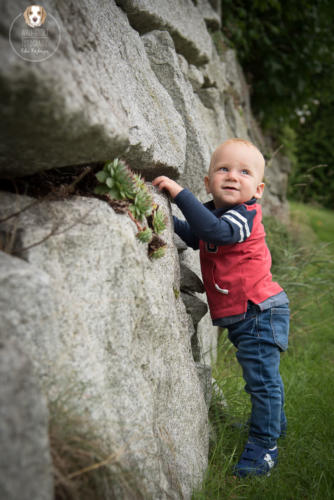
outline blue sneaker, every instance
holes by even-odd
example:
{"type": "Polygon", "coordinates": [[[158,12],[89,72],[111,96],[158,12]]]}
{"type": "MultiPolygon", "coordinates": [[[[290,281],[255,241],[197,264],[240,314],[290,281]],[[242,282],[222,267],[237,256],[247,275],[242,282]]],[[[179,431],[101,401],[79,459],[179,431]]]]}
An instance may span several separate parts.
{"type": "Polygon", "coordinates": [[[238,463],[234,468],[234,475],[240,477],[264,475],[269,476],[271,469],[278,463],[278,450],[277,446],[272,449],[264,448],[248,441],[238,463]]]}

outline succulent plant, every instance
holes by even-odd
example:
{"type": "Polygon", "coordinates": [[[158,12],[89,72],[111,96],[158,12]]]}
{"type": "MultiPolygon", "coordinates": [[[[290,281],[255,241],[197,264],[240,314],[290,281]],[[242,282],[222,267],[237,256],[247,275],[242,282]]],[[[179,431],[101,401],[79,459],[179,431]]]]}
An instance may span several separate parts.
{"type": "Polygon", "coordinates": [[[142,189],[147,191],[147,186],[146,186],[144,178],[139,174],[133,173],[132,175],[134,184],[136,189],[138,190],[142,190],[142,189]]]}
{"type": "Polygon", "coordinates": [[[166,251],[166,246],[163,246],[153,251],[150,255],[150,256],[152,259],[156,259],[160,258],[164,256],[166,251]]]}
{"type": "Polygon", "coordinates": [[[117,158],[112,161],[110,161],[105,164],[102,170],[97,173],[96,177],[100,184],[95,189],[95,194],[107,194],[112,198],[117,200],[128,199],[134,199],[136,195],[136,191],[132,174],[131,172],[124,162],[117,158]]]}
{"type": "Polygon", "coordinates": [[[137,219],[141,221],[147,216],[151,215],[152,211],[152,199],[150,194],[145,190],[139,190],[136,194],[133,202],[129,208],[133,216],[137,219]]]}
{"type": "Polygon", "coordinates": [[[112,161],[106,162],[102,170],[96,173],[96,177],[99,183],[94,190],[95,193],[101,195],[107,195],[109,204],[119,213],[127,213],[136,225],[138,229],[137,238],[144,243],[148,243],[148,256],[155,259],[165,256],[166,244],[158,235],[166,228],[166,217],[163,211],[153,200],[150,191],[141,175],[133,172],[123,161],[117,158],[112,161]],[[145,226],[141,226],[144,222],[145,226]]]}
{"type": "Polygon", "coordinates": [[[153,228],[155,233],[159,234],[165,230],[166,228],[166,216],[162,209],[159,206],[153,213],[153,228]]]}
{"type": "Polygon", "coordinates": [[[144,243],[148,243],[152,240],[153,234],[152,230],[150,228],[146,227],[145,228],[137,233],[137,235],[136,235],[139,240],[144,243]]]}

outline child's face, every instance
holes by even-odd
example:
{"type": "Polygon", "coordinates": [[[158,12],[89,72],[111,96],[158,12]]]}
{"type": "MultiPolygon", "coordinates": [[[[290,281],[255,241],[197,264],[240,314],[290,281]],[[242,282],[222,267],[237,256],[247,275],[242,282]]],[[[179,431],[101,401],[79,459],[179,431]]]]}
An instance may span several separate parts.
{"type": "Polygon", "coordinates": [[[228,208],[245,202],[254,197],[258,199],[262,197],[264,186],[262,181],[264,169],[264,160],[261,154],[255,147],[242,143],[225,143],[216,149],[213,155],[210,166],[209,175],[204,178],[207,192],[212,194],[216,208],[228,208]]]}

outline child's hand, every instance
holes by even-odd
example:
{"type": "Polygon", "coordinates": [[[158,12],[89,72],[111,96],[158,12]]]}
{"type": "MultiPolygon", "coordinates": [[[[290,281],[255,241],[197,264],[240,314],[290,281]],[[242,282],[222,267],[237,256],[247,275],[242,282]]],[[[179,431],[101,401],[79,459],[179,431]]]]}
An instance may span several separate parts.
{"type": "Polygon", "coordinates": [[[165,176],[159,176],[152,181],[153,186],[157,186],[160,191],[164,189],[166,189],[169,193],[172,198],[174,198],[184,189],[180,185],[171,179],[165,176]]]}

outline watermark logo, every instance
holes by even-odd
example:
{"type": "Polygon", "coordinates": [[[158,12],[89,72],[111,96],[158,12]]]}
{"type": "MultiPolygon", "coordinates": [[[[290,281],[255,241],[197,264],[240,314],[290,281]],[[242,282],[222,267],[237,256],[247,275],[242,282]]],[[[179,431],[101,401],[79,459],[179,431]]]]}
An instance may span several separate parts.
{"type": "Polygon", "coordinates": [[[53,15],[46,11],[42,6],[36,5],[29,5],[23,13],[19,14],[12,22],[9,32],[9,42],[14,52],[22,59],[31,62],[42,62],[49,58],[55,53],[59,46],[61,37],[59,24],[53,15]]]}
{"type": "Polygon", "coordinates": [[[46,12],[44,8],[38,5],[32,5],[27,7],[24,13],[24,17],[26,24],[30,27],[34,28],[39,27],[43,24],[44,24],[46,17],[46,12]]]}

